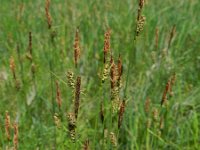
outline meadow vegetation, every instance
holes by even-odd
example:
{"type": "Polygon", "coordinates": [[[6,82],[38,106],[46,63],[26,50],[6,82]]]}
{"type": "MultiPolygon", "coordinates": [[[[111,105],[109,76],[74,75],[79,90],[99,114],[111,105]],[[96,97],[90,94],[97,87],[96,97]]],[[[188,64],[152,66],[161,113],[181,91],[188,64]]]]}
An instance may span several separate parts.
{"type": "Polygon", "coordinates": [[[18,150],[46,149],[89,150],[108,150],[112,149],[127,150],[198,150],[200,146],[200,43],[199,37],[200,33],[200,7],[199,0],[167,0],[163,1],[153,0],[75,0],[71,1],[59,0],[36,0],[32,1],[20,0],[0,0],[0,149],[5,150],[13,149],[18,150]]]}

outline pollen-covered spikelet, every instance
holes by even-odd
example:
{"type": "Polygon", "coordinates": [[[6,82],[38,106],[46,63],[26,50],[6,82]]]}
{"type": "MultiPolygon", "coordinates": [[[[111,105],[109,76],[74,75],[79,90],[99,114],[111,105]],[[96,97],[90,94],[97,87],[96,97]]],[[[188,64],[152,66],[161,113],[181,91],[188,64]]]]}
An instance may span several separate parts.
{"type": "Polygon", "coordinates": [[[14,150],[17,150],[18,148],[18,125],[15,121],[13,128],[14,128],[14,135],[13,140],[14,146],[14,150]]]}
{"type": "Polygon", "coordinates": [[[119,111],[120,107],[120,100],[119,99],[115,99],[111,101],[112,109],[112,114],[115,114],[119,111]]]}
{"type": "Polygon", "coordinates": [[[70,137],[73,142],[75,142],[76,138],[75,130],[76,126],[76,121],[74,113],[69,113],[67,114],[68,124],[68,129],[70,137]]]}
{"type": "Polygon", "coordinates": [[[110,38],[111,30],[109,29],[105,32],[104,37],[104,63],[108,62],[107,61],[107,55],[110,50],[110,38]]]}
{"type": "Polygon", "coordinates": [[[7,140],[10,140],[10,126],[11,128],[10,120],[10,116],[8,112],[9,111],[6,111],[5,118],[5,132],[7,140]]]}
{"type": "Polygon", "coordinates": [[[73,89],[75,89],[75,80],[74,73],[72,71],[68,71],[67,74],[67,80],[68,86],[72,88],[73,89]]]}
{"type": "Polygon", "coordinates": [[[104,67],[102,75],[102,80],[101,78],[103,84],[105,81],[108,77],[110,69],[108,68],[110,68],[109,64],[105,63],[107,64],[104,64],[104,67]]]}
{"type": "Polygon", "coordinates": [[[140,31],[143,31],[146,18],[145,16],[140,16],[138,20],[137,21],[136,32],[136,36],[140,36],[138,35],[142,32],[140,31]]]}
{"type": "Polygon", "coordinates": [[[111,144],[115,147],[117,147],[117,140],[116,136],[114,132],[110,132],[110,138],[111,144]]]}
{"type": "Polygon", "coordinates": [[[76,68],[78,64],[78,60],[80,57],[80,48],[79,35],[79,29],[77,28],[76,30],[74,44],[74,58],[75,66],[76,68]]]}

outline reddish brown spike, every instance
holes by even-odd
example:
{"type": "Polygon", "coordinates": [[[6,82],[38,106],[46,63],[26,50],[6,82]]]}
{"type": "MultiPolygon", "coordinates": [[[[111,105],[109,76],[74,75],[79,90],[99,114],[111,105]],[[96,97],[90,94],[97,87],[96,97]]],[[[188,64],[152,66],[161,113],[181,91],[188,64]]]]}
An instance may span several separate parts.
{"type": "Polygon", "coordinates": [[[165,89],[163,93],[161,104],[161,107],[165,102],[166,104],[167,98],[167,93],[169,92],[171,84],[171,81],[169,79],[165,87],[165,89]]]}
{"type": "Polygon", "coordinates": [[[13,128],[14,126],[14,135],[13,140],[14,146],[14,150],[17,150],[18,148],[18,124],[16,123],[15,122],[13,128]]]}
{"type": "Polygon", "coordinates": [[[49,8],[50,8],[50,0],[46,0],[45,11],[47,21],[48,25],[48,28],[51,29],[52,23],[52,21],[49,8]]]}
{"type": "Polygon", "coordinates": [[[75,35],[74,48],[74,58],[75,66],[77,69],[78,60],[80,57],[80,48],[79,35],[79,30],[77,27],[75,35]]]}
{"type": "Polygon", "coordinates": [[[59,109],[61,108],[62,101],[61,98],[61,94],[59,86],[58,81],[56,81],[56,98],[59,109]]]}
{"type": "Polygon", "coordinates": [[[118,130],[120,128],[122,123],[123,117],[123,115],[125,111],[125,101],[124,99],[122,103],[121,103],[119,112],[118,117],[118,130]]]}
{"type": "Polygon", "coordinates": [[[107,54],[110,50],[110,36],[111,32],[109,28],[105,33],[104,36],[104,63],[106,63],[106,58],[107,60],[106,56],[107,58],[107,54]]]}

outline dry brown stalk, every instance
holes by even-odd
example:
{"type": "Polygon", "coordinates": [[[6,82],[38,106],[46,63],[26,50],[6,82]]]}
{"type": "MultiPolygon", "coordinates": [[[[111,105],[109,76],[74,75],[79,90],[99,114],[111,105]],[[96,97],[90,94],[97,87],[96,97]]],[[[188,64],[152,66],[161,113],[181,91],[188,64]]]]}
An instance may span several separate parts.
{"type": "Polygon", "coordinates": [[[51,29],[52,25],[52,21],[49,8],[50,8],[50,0],[46,0],[45,11],[47,21],[48,25],[48,28],[51,29]]]}
{"type": "Polygon", "coordinates": [[[13,140],[14,146],[14,150],[17,150],[18,148],[18,124],[16,123],[15,122],[13,128],[14,126],[14,135],[13,140]]]}
{"type": "Polygon", "coordinates": [[[125,100],[123,100],[120,106],[118,117],[118,130],[120,128],[122,123],[123,117],[125,110],[125,100]]]}
{"type": "Polygon", "coordinates": [[[61,92],[59,86],[58,81],[56,81],[56,98],[59,109],[61,109],[61,102],[62,104],[61,96],[61,92]]]}
{"type": "Polygon", "coordinates": [[[110,50],[110,38],[111,30],[109,29],[105,32],[104,37],[104,65],[106,63],[107,55],[110,50]]]}
{"type": "Polygon", "coordinates": [[[6,111],[5,118],[5,131],[7,140],[10,140],[10,126],[11,128],[10,120],[10,116],[8,112],[9,111],[6,111]]]}
{"type": "Polygon", "coordinates": [[[79,35],[79,30],[77,27],[76,31],[74,45],[74,58],[75,66],[77,69],[78,60],[80,57],[80,48],[79,35]]]}
{"type": "Polygon", "coordinates": [[[75,94],[75,98],[74,111],[75,117],[77,120],[79,108],[80,102],[80,93],[81,81],[81,77],[79,77],[81,76],[77,77],[76,83],[75,94]]]}

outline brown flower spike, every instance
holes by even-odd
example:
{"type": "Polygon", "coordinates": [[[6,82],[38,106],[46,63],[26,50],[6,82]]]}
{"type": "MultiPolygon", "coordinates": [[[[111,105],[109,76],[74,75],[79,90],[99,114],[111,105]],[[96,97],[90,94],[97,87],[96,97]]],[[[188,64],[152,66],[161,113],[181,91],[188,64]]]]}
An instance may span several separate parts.
{"type": "Polygon", "coordinates": [[[80,59],[80,48],[79,35],[79,30],[77,27],[75,35],[74,48],[74,58],[75,66],[77,69],[78,61],[79,57],[80,59]]]}
{"type": "Polygon", "coordinates": [[[81,81],[81,77],[79,77],[81,76],[77,77],[76,83],[75,94],[75,98],[74,111],[75,117],[77,120],[79,108],[80,102],[80,93],[81,81]]]}
{"type": "Polygon", "coordinates": [[[61,98],[61,94],[59,86],[58,81],[56,81],[56,98],[59,109],[61,108],[61,104],[62,102],[61,98]]]}
{"type": "Polygon", "coordinates": [[[106,62],[107,57],[106,59],[108,53],[110,50],[110,36],[111,32],[109,28],[105,33],[104,36],[104,65],[106,62]]]}

